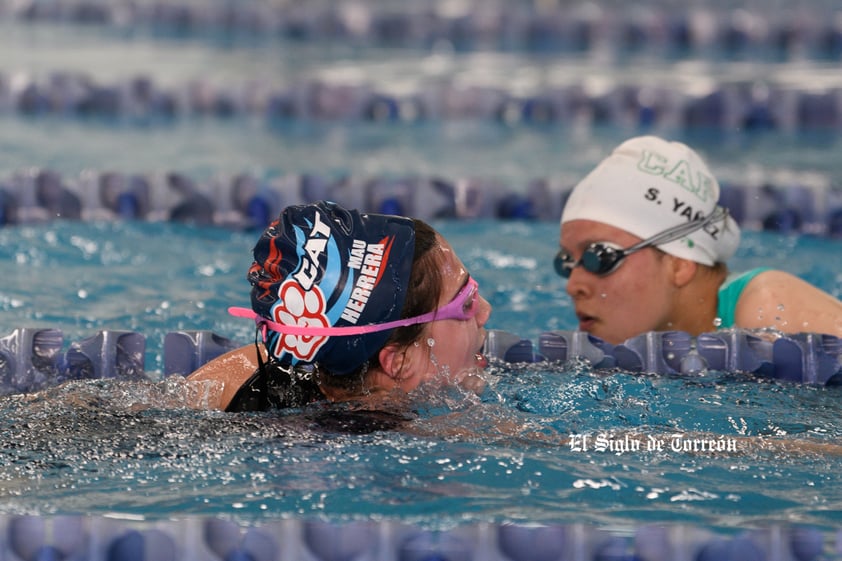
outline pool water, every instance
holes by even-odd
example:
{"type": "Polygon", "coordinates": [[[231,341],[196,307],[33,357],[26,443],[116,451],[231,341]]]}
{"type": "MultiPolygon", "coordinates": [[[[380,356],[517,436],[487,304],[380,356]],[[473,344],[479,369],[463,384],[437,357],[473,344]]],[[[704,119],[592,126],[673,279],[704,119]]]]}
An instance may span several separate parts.
{"type": "MultiPolygon", "coordinates": [[[[146,336],[148,382],[105,380],[73,382],[34,394],[0,398],[2,436],[7,445],[0,454],[0,479],[4,488],[3,513],[124,513],[153,520],[182,515],[219,515],[254,522],[294,516],[324,518],[334,521],[389,519],[435,528],[482,522],[591,523],[605,526],[675,520],[721,529],[779,521],[831,527],[842,521],[842,450],[834,446],[842,437],[839,409],[840,389],[772,382],[737,373],[707,372],[690,378],[596,371],[584,363],[513,365],[498,364],[489,370],[489,388],[479,397],[458,392],[421,391],[410,399],[410,419],[366,418],[358,412],[324,405],[287,413],[228,414],[185,407],[202,393],[176,377],[162,377],[162,337],[170,330],[208,329],[245,344],[252,338],[250,325],[225,313],[227,306],[247,303],[245,272],[255,234],[221,229],[137,222],[79,223],[59,222],[2,229],[3,314],[8,326],[56,327],[72,342],[102,329],[131,329],[146,336]],[[703,435],[732,447],[717,451],[672,449],[703,435]]],[[[488,326],[535,340],[543,330],[576,328],[562,282],[548,265],[557,243],[557,225],[543,222],[438,221],[434,225],[451,241],[496,310],[488,326]]],[[[732,266],[739,269],[763,263],[789,268],[839,297],[842,279],[826,257],[838,248],[834,240],[750,231],[732,266]]]]}
{"type": "MultiPolygon", "coordinates": [[[[147,337],[146,371],[163,371],[162,338],[170,331],[208,329],[236,341],[249,341],[252,336],[250,323],[227,315],[228,306],[248,306],[248,284],[245,278],[258,233],[213,227],[204,228],[165,222],[94,222],[58,221],[0,229],[0,257],[4,280],[0,303],[7,331],[17,327],[51,327],[63,330],[67,341],[77,341],[100,330],[134,330],[147,337]]],[[[443,220],[432,223],[448,239],[479,282],[482,292],[495,308],[488,327],[508,331],[536,342],[543,331],[576,329],[576,319],[562,280],[556,276],[550,264],[558,246],[558,224],[543,221],[443,220]]],[[[737,271],[765,265],[785,269],[816,285],[838,298],[842,297],[842,276],[835,261],[826,257],[838,251],[839,241],[824,237],[747,231],[734,261],[728,266],[737,271]]]]}
{"type": "MultiPolygon", "coordinates": [[[[210,330],[239,344],[252,341],[252,326],[225,313],[229,305],[247,305],[247,270],[256,233],[234,228],[155,221],[48,221],[0,227],[0,337],[19,327],[60,328],[65,347],[103,330],[130,330],[145,337],[144,369],[149,380],[85,380],[0,399],[0,515],[85,515],[154,521],[206,515],[255,525],[278,520],[396,521],[426,528],[449,528],[480,523],[591,524],[610,529],[673,521],[721,532],[781,523],[833,530],[842,524],[841,389],[760,380],[747,373],[711,371],[688,377],[598,371],[583,362],[492,365],[482,395],[424,389],[411,396],[405,410],[372,417],[339,405],[259,414],[227,414],[186,406],[202,399],[202,389],[164,375],[164,335],[178,330],[210,330]]],[[[838,59],[751,51],[738,56],[662,56],[656,51],[473,49],[442,42],[406,45],[247,33],[227,34],[205,28],[156,28],[15,18],[22,1],[3,7],[0,23],[0,188],[17,185],[39,168],[53,170],[74,190],[108,171],[142,175],[159,184],[168,173],[184,174],[212,192],[243,172],[268,182],[305,175],[358,180],[406,177],[485,180],[522,193],[534,179],[569,187],[617,144],[632,135],[654,133],[691,143],[704,154],[716,175],[746,191],[748,206],[759,207],[766,184],[789,192],[806,183],[819,185],[842,205],[839,129],[792,126],[796,95],[840,91],[838,59]],[[662,120],[615,105],[617,119],[577,118],[567,122],[522,122],[488,110],[490,100],[539,97],[580,85],[595,101],[618,104],[613,88],[629,84],[645,98],[653,87],[678,104],[732,84],[741,92],[783,94],[785,118],[775,126],[689,127],[668,110],[662,120]],[[422,120],[343,117],[328,95],[321,112],[273,118],[262,104],[277,89],[305,96],[315,81],[352,92],[355,86],[409,99],[436,98],[438,113],[422,120]],[[92,83],[106,94],[146,86],[183,104],[175,114],[134,108],[84,113],[70,102],[92,83]],[[32,83],[56,97],[30,111],[15,104],[32,83]],[[207,108],[203,95],[232,102],[207,108]]],[[[495,311],[488,326],[536,341],[543,331],[576,328],[572,307],[550,263],[559,243],[557,217],[542,221],[434,220],[476,278],[495,311]]],[[[808,229],[787,234],[759,230],[761,216],[753,216],[731,269],[778,266],[842,298],[839,240],[808,229]]],[[[789,14],[787,2],[744,3],[749,13],[789,14]]],[[[467,2],[435,2],[435,10],[466,10],[467,2]]],[[[837,8],[824,1],[810,8],[820,17],[837,8]]],[[[819,201],[815,212],[820,222],[829,208],[819,201]]],[[[552,9],[551,2],[513,4],[552,9]]],[[[223,3],[190,1],[192,8],[223,3]]]]}

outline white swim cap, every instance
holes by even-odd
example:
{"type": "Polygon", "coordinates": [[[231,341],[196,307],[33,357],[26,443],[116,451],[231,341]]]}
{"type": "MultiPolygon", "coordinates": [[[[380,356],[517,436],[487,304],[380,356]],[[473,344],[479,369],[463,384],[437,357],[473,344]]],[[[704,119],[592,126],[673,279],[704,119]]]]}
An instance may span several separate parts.
{"type": "MultiPolygon", "coordinates": [[[[566,203],[560,224],[580,219],[597,221],[617,227],[643,239],[648,238],[670,228],[709,216],[717,208],[720,192],[720,186],[700,156],[686,145],[678,142],[669,142],[653,136],[641,136],[626,141],[620,145],[592,171],[575,186],[566,203]]],[[[656,246],[667,253],[706,265],[724,262],[734,254],[740,242],[740,230],[735,220],[728,215],[725,220],[716,221],[680,239],[656,246]]]]}

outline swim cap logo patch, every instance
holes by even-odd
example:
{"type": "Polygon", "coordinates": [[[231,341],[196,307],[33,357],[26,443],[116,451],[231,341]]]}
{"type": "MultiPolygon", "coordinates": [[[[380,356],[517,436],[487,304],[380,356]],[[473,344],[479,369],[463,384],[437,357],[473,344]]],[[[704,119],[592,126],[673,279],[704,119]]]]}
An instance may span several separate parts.
{"type": "MultiPolygon", "coordinates": [[[[304,290],[297,281],[290,279],[281,284],[278,290],[279,300],[272,309],[273,320],[280,324],[307,327],[329,327],[330,323],[325,315],[325,298],[319,286],[314,284],[309,290],[304,290]]],[[[312,361],[316,354],[327,340],[327,336],[292,335],[279,333],[272,352],[276,356],[280,356],[286,351],[298,359],[307,362],[312,361]]]]}
{"type": "Polygon", "coordinates": [[[646,173],[662,177],[692,193],[704,202],[713,198],[713,180],[700,170],[694,169],[692,165],[688,160],[680,159],[673,163],[665,156],[649,150],[643,150],[638,166],[640,170],[646,173]]]}

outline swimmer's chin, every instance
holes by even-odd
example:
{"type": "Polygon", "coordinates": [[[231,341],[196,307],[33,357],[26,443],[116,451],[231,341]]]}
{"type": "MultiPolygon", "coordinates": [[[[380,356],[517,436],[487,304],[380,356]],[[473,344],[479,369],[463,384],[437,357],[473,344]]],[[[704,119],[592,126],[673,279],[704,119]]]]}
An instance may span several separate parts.
{"type": "Polygon", "coordinates": [[[478,353],[476,356],[476,366],[462,371],[454,382],[463,390],[470,391],[478,395],[483,392],[487,384],[483,371],[488,367],[488,359],[483,355],[478,353]]]}
{"type": "Polygon", "coordinates": [[[487,382],[485,378],[478,372],[476,373],[468,373],[458,382],[458,386],[464,390],[480,395],[485,389],[487,382]]]}

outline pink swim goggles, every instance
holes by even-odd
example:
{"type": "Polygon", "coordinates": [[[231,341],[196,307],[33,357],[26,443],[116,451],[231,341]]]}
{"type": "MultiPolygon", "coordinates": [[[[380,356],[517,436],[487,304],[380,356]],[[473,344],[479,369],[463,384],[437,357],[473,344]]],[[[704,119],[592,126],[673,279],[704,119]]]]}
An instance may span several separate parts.
{"type": "Polygon", "coordinates": [[[257,326],[263,330],[265,336],[266,329],[285,334],[311,336],[350,336],[382,331],[440,320],[453,319],[465,321],[475,317],[479,310],[478,284],[473,278],[468,277],[467,283],[449,303],[433,311],[417,316],[383,323],[355,326],[323,327],[316,326],[286,325],[275,322],[259,315],[249,308],[231,307],[227,311],[233,316],[253,319],[257,326]]]}

